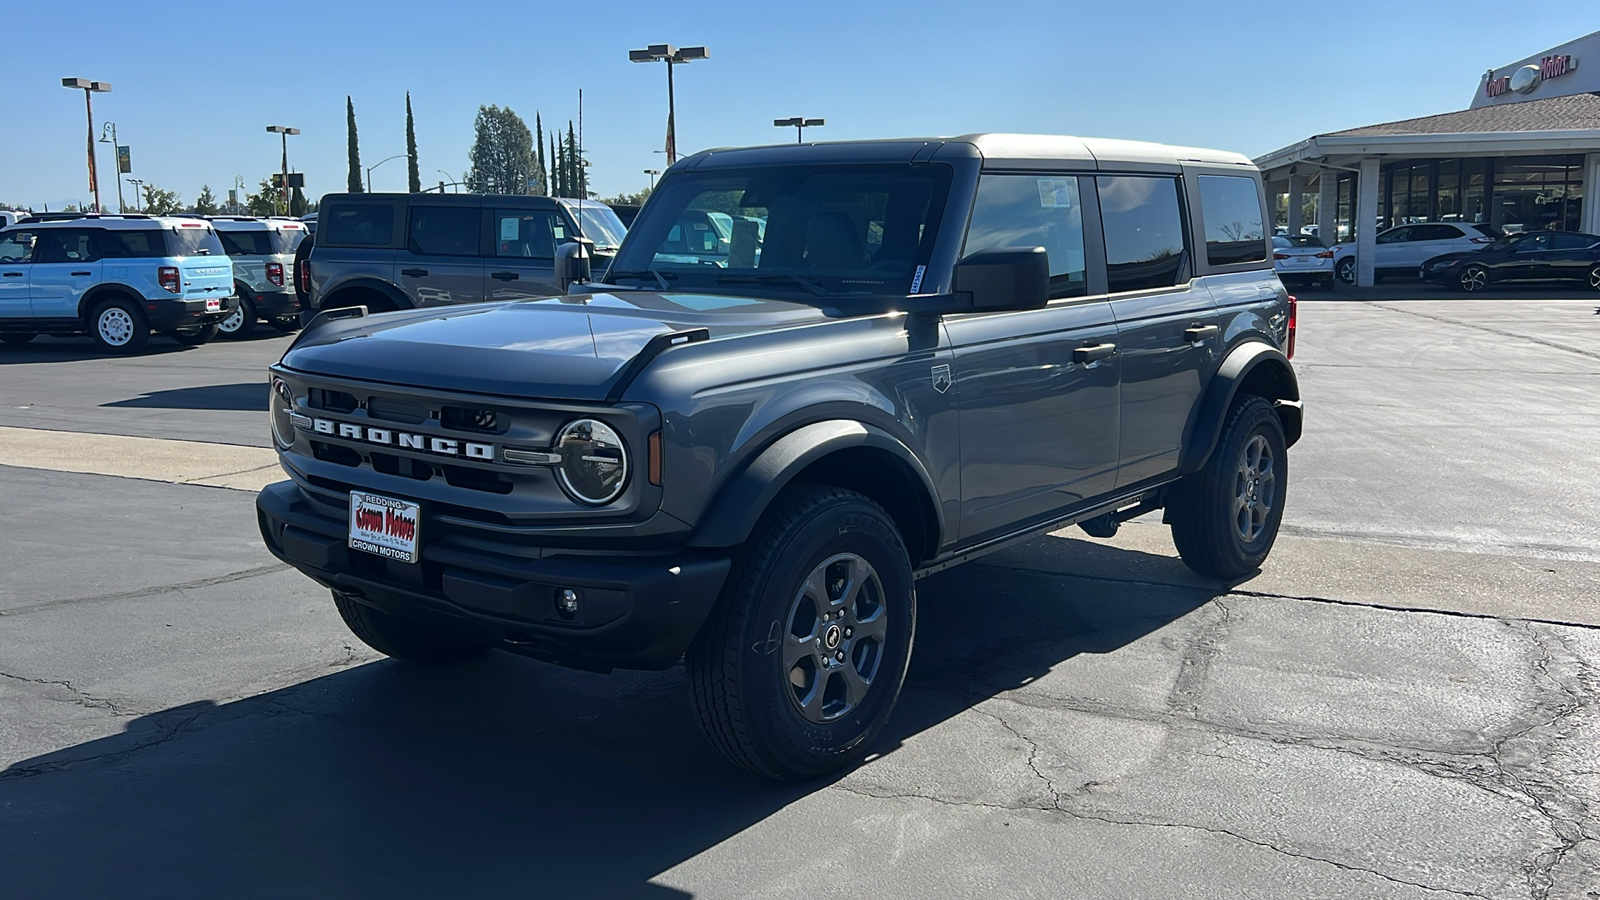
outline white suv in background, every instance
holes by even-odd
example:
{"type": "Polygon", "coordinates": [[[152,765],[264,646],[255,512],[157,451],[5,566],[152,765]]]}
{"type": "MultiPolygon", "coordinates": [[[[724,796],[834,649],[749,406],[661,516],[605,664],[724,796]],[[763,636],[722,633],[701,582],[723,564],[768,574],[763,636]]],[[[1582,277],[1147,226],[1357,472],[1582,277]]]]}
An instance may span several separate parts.
{"type": "Polygon", "coordinates": [[[259,218],[244,216],[210,216],[210,221],[232,262],[236,291],[241,301],[234,313],[219,323],[219,333],[226,338],[244,338],[254,331],[258,320],[264,319],[280,332],[288,332],[298,327],[299,302],[295,288],[294,258],[296,248],[309,232],[305,224],[293,219],[277,217],[259,218]]]}
{"type": "MultiPolygon", "coordinates": [[[[1376,237],[1375,278],[1390,275],[1416,276],[1423,261],[1439,255],[1478,249],[1502,235],[1499,229],[1487,223],[1424,222],[1400,225],[1378,233],[1376,237]]],[[[1357,268],[1355,243],[1341,243],[1334,247],[1334,269],[1339,280],[1347,284],[1355,284],[1357,268]]]]}

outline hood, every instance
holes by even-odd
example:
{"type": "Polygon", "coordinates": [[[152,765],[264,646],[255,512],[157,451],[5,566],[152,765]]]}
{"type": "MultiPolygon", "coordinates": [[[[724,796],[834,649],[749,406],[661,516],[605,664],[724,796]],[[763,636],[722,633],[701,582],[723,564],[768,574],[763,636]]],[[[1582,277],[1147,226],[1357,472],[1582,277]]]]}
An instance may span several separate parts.
{"type": "Polygon", "coordinates": [[[629,361],[656,335],[705,327],[714,339],[826,319],[824,311],[804,304],[738,296],[634,292],[618,292],[503,303],[430,308],[331,321],[307,330],[290,348],[281,362],[291,369],[304,373],[444,390],[521,397],[603,401],[629,361]]]}

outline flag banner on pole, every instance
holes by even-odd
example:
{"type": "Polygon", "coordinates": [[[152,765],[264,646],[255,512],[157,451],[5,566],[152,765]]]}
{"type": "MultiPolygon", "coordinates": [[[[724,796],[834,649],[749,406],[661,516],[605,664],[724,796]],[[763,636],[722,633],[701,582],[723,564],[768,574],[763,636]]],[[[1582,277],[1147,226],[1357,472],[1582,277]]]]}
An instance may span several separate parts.
{"type": "Polygon", "coordinates": [[[117,154],[118,166],[120,173],[125,174],[131,173],[131,160],[130,147],[127,145],[117,145],[117,154]]]}

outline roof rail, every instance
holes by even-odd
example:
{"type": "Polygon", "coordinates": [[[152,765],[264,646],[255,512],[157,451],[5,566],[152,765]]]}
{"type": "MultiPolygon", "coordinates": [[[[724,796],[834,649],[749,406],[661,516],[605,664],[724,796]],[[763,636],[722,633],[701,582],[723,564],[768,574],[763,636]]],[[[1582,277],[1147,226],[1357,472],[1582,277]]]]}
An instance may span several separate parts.
{"type": "Polygon", "coordinates": [[[76,220],[83,219],[134,219],[147,220],[154,217],[144,214],[117,213],[48,212],[46,213],[35,213],[19,219],[18,224],[76,220]]]}

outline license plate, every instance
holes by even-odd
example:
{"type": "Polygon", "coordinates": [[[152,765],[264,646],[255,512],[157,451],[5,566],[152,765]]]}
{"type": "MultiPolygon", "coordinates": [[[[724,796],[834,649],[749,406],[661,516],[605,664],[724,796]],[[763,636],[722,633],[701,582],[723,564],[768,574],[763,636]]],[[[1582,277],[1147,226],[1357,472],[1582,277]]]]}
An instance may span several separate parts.
{"type": "Polygon", "coordinates": [[[348,547],[405,563],[415,563],[418,558],[417,554],[420,508],[418,503],[359,492],[351,492],[348,547]]]}
{"type": "Polygon", "coordinates": [[[205,312],[217,312],[221,310],[221,300],[218,298],[209,298],[205,300],[205,312]]]}

